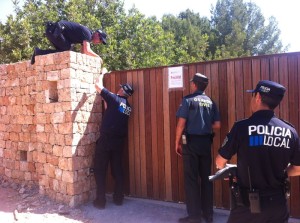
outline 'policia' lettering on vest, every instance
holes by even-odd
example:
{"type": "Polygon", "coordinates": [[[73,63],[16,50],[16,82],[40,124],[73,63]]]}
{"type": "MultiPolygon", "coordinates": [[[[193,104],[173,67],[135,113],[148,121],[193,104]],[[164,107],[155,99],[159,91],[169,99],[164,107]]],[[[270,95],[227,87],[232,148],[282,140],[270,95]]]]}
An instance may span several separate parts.
{"type": "Polygon", "coordinates": [[[249,143],[250,146],[260,146],[262,145],[267,146],[271,146],[285,148],[289,149],[290,148],[289,143],[292,136],[290,129],[285,128],[277,126],[259,125],[252,125],[248,127],[249,143]]]}

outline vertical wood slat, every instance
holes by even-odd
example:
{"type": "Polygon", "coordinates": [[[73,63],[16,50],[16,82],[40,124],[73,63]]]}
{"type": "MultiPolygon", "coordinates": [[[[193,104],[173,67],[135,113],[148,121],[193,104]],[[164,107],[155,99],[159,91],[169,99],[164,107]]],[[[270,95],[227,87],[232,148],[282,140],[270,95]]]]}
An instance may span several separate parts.
{"type": "Polygon", "coordinates": [[[246,90],[250,90],[255,88],[255,84],[253,83],[253,79],[251,75],[252,68],[251,67],[251,60],[247,59],[245,60],[243,60],[243,77],[244,77],[243,81],[244,89],[243,88],[244,94],[244,101],[243,105],[244,117],[249,117],[251,114],[250,106],[251,94],[245,92],[246,90]]]}
{"type": "Polygon", "coordinates": [[[155,199],[159,199],[159,184],[160,186],[159,179],[159,162],[158,162],[160,155],[159,157],[158,142],[158,132],[157,127],[158,123],[156,111],[157,111],[157,88],[156,83],[157,85],[155,68],[150,71],[150,82],[151,95],[150,99],[151,103],[151,110],[149,111],[151,115],[151,131],[152,135],[151,139],[152,147],[152,170],[153,174],[152,178],[153,184],[153,198],[155,199]]]}
{"type": "MultiPolygon", "coordinates": [[[[177,172],[178,176],[177,181],[178,179],[178,192],[179,194],[177,195],[178,199],[178,201],[183,201],[185,200],[184,187],[183,168],[183,161],[182,157],[177,155],[175,151],[175,143],[174,144],[174,154],[177,158],[177,172]]],[[[184,87],[182,91],[177,91],[176,94],[176,98],[177,104],[176,102],[175,111],[176,113],[181,103],[183,96],[187,95],[189,93],[190,81],[189,66],[184,66],[183,70],[184,80],[184,87]]],[[[177,118],[175,118],[175,126],[177,126],[177,118]]],[[[176,135],[176,128],[174,134],[176,135]]],[[[174,142],[175,142],[175,138],[174,137],[174,142]]]]}
{"type": "MultiPolygon", "coordinates": [[[[144,186],[148,184],[147,183],[146,158],[145,141],[145,115],[145,106],[144,101],[145,97],[144,92],[145,87],[141,87],[139,90],[139,101],[138,99],[139,111],[138,115],[139,117],[139,135],[140,145],[139,143],[140,157],[141,177],[141,186],[140,184],[141,190],[141,196],[143,197],[147,197],[147,187],[144,186]]],[[[138,86],[143,86],[144,84],[144,78],[143,71],[138,71],[138,83],[137,81],[138,86]]]]}
{"type": "Polygon", "coordinates": [[[170,168],[171,168],[170,172],[171,176],[172,194],[172,200],[174,199],[178,200],[179,199],[178,194],[179,196],[179,188],[178,177],[179,179],[178,171],[174,171],[178,168],[178,158],[174,148],[175,148],[175,144],[176,126],[176,113],[178,106],[176,102],[176,93],[180,91],[173,90],[169,90],[170,94],[169,95],[169,102],[170,100],[169,107],[169,111],[170,111],[169,115],[170,119],[170,160],[171,164],[170,168]]]}
{"type": "Polygon", "coordinates": [[[146,173],[147,196],[148,197],[153,197],[153,173],[152,144],[152,132],[151,111],[151,103],[152,99],[150,81],[150,71],[145,69],[144,74],[144,81],[143,85],[144,89],[144,108],[145,122],[144,120],[145,128],[145,143],[146,173]]]}
{"type": "Polygon", "coordinates": [[[158,149],[158,155],[159,185],[159,198],[163,200],[165,200],[166,192],[165,181],[166,183],[164,167],[165,168],[164,144],[164,124],[163,126],[164,121],[163,108],[163,68],[159,68],[161,69],[156,69],[156,85],[157,83],[156,91],[157,89],[156,100],[157,105],[156,109],[155,114],[157,118],[157,135],[158,139],[157,143],[158,149]]]}
{"type": "MultiPolygon", "coordinates": [[[[226,62],[220,62],[219,64],[218,62],[219,80],[219,84],[220,82],[219,89],[219,94],[221,98],[220,103],[219,101],[219,106],[221,117],[221,122],[222,128],[221,126],[220,133],[221,139],[225,138],[229,128],[228,123],[228,99],[227,90],[228,92],[227,85],[228,87],[227,80],[227,67],[226,62]]],[[[222,202],[222,207],[228,208],[229,206],[229,202],[228,193],[229,195],[228,183],[224,181],[221,181],[221,185],[220,189],[222,190],[221,196],[222,202]]]]}
{"type": "MultiPolygon", "coordinates": [[[[129,194],[135,194],[136,189],[135,184],[136,177],[135,176],[135,165],[134,158],[135,160],[134,143],[134,121],[132,117],[131,116],[129,120],[128,139],[128,145],[129,161],[128,159],[129,165],[129,185],[130,191],[129,189],[129,194]]],[[[127,72],[127,75],[126,73],[128,83],[130,83],[134,88],[135,92],[133,96],[129,98],[129,102],[133,109],[131,115],[133,116],[134,107],[133,102],[133,97],[135,97],[137,91],[134,85],[133,84],[133,77],[132,72],[127,72]]]]}
{"type": "Polygon", "coordinates": [[[260,62],[261,66],[261,79],[264,80],[269,80],[270,78],[270,67],[269,69],[270,63],[268,58],[261,58],[260,62]]]}
{"type": "Polygon", "coordinates": [[[236,99],[235,95],[236,93],[235,86],[236,86],[234,78],[235,78],[234,73],[235,75],[234,68],[234,61],[232,61],[227,63],[227,85],[228,93],[227,91],[228,97],[228,102],[227,100],[228,106],[228,123],[230,127],[230,129],[236,119],[236,99]]]}
{"type": "MultiPolygon", "coordinates": [[[[275,81],[280,83],[279,78],[279,60],[278,56],[274,56],[273,58],[270,58],[270,80],[275,81]]],[[[283,105],[281,104],[275,109],[275,113],[278,114],[280,114],[280,107],[283,105]]]]}
{"type": "MultiPolygon", "coordinates": [[[[280,83],[284,86],[288,86],[288,77],[287,60],[287,56],[281,56],[279,59],[279,83],[280,83]]],[[[286,91],[285,96],[281,103],[280,108],[280,117],[286,120],[289,120],[288,112],[289,110],[289,104],[288,100],[289,96],[289,91],[286,91]]]]}
{"type": "Polygon", "coordinates": [[[171,201],[172,199],[172,185],[171,180],[172,182],[171,175],[171,171],[170,142],[170,121],[169,112],[170,114],[169,107],[169,102],[168,81],[168,70],[166,67],[163,71],[163,108],[164,124],[163,122],[164,130],[164,146],[165,166],[165,175],[166,183],[165,181],[166,200],[171,201]]]}
{"type": "MultiPolygon", "coordinates": [[[[216,104],[219,110],[220,110],[220,100],[224,100],[221,96],[219,91],[220,85],[221,84],[219,80],[219,76],[218,63],[213,63],[211,64],[210,65],[210,80],[209,84],[211,88],[211,97],[214,101],[216,104]]],[[[212,150],[212,158],[213,156],[212,164],[212,173],[214,173],[217,171],[216,168],[214,161],[214,157],[218,154],[218,150],[221,143],[222,143],[220,135],[220,130],[216,130],[218,131],[215,131],[215,136],[213,141],[212,150]]],[[[215,197],[214,201],[214,205],[217,207],[222,207],[222,195],[223,191],[220,189],[222,186],[222,182],[220,181],[215,181],[214,183],[213,181],[214,187],[214,197],[215,197]]],[[[222,116],[221,118],[221,126],[223,125],[222,116]]]]}
{"type": "Polygon", "coordinates": [[[235,94],[236,112],[236,119],[234,120],[239,120],[245,118],[243,109],[239,109],[242,108],[243,108],[244,98],[244,90],[243,81],[244,77],[245,76],[241,75],[243,70],[243,62],[241,61],[235,61],[234,68],[234,74],[235,88],[236,96],[235,94]]]}
{"type": "MultiPolygon", "coordinates": [[[[133,196],[172,201],[184,201],[182,160],[174,154],[174,138],[176,123],[176,112],[183,96],[191,93],[189,81],[196,72],[203,73],[209,77],[210,83],[207,89],[207,93],[217,103],[220,110],[222,127],[217,133],[213,145],[212,151],[213,157],[217,154],[217,150],[234,122],[239,119],[249,117],[251,113],[249,107],[251,94],[244,92],[249,89],[253,89],[259,80],[268,79],[276,81],[287,87],[286,95],[280,106],[275,111],[278,116],[294,124],[299,133],[300,124],[299,111],[300,97],[298,87],[300,83],[299,73],[300,61],[300,53],[290,53],[255,57],[188,64],[184,64],[184,89],[172,91],[168,90],[166,77],[167,67],[162,67],[140,70],[117,72],[105,77],[109,89],[116,90],[118,83],[126,80],[135,86],[135,94],[129,98],[133,107],[133,112],[129,123],[128,158],[129,178],[128,182],[129,194],[133,196]]],[[[214,203],[217,207],[229,208],[228,183],[223,181],[214,182],[214,203]]],[[[292,178],[292,193],[289,205],[292,217],[300,217],[300,205],[296,198],[300,196],[300,188],[299,178],[292,178]]],[[[236,156],[231,160],[236,163],[236,156]]],[[[214,162],[211,170],[215,171],[214,162]]]]}
{"type": "Polygon", "coordinates": [[[133,95],[133,119],[134,127],[133,131],[134,135],[134,147],[131,149],[134,149],[134,160],[131,161],[135,163],[135,170],[134,168],[135,176],[135,192],[136,196],[142,197],[142,191],[141,186],[142,188],[141,181],[141,166],[140,145],[140,137],[139,132],[140,134],[139,127],[140,129],[139,118],[140,107],[139,104],[139,99],[140,95],[139,94],[140,89],[138,83],[137,71],[135,71],[131,74],[133,75],[132,82],[133,80],[133,86],[135,86],[136,94],[133,95]]]}
{"type": "Polygon", "coordinates": [[[260,60],[255,58],[253,59],[252,60],[252,70],[253,86],[255,87],[259,80],[262,80],[261,76],[260,67],[260,60]]]}

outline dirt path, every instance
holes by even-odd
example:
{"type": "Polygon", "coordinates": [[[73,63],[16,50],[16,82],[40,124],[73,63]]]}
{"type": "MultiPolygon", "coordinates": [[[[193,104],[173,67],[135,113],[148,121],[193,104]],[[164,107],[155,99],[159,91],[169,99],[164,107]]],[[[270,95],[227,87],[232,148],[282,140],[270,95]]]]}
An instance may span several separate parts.
{"type": "Polygon", "coordinates": [[[51,201],[50,199],[45,196],[39,195],[37,187],[27,187],[9,183],[2,180],[0,182],[0,222],[11,223],[33,223],[37,222],[42,223],[88,223],[91,221],[84,217],[84,213],[80,209],[74,208],[70,208],[69,206],[51,201]]]}
{"type": "MultiPolygon", "coordinates": [[[[0,222],[7,223],[155,223],[172,223],[177,222],[178,218],[182,217],[186,215],[186,209],[184,204],[143,199],[129,197],[125,197],[124,204],[121,206],[117,206],[113,204],[111,195],[107,195],[107,207],[103,210],[99,210],[93,207],[92,201],[77,208],[72,208],[66,205],[54,202],[45,196],[39,195],[37,187],[27,187],[5,182],[0,177],[0,222]]],[[[228,214],[229,212],[225,210],[215,209],[214,218],[214,223],[223,223],[227,222],[228,214]]],[[[290,219],[288,223],[300,223],[300,219],[290,219]]]]}

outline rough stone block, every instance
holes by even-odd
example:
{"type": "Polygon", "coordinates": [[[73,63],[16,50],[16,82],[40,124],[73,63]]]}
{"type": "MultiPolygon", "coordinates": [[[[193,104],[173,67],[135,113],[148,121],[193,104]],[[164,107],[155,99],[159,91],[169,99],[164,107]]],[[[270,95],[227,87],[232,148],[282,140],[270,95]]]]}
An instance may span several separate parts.
{"type": "Polygon", "coordinates": [[[68,183],[75,183],[76,181],[75,176],[75,172],[71,171],[64,170],[62,174],[62,181],[68,183]]]}
{"type": "Polygon", "coordinates": [[[88,200],[91,195],[90,190],[94,188],[90,179],[86,182],[92,160],[96,140],[99,135],[98,130],[101,119],[101,98],[95,94],[94,81],[100,70],[100,58],[93,57],[70,51],[59,53],[37,56],[35,64],[31,66],[29,61],[6,65],[0,65],[0,116],[0,174],[17,182],[39,183],[40,192],[56,200],[63,201],[72,207],[88,200]]]}

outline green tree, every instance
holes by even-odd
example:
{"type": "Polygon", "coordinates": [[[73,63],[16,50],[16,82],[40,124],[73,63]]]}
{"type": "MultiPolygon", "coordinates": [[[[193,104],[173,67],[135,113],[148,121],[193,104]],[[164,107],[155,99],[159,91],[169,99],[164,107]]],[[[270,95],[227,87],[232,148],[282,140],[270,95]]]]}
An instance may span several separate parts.
{"type": "MultiPolygon", "coordinates": [[[[47,21],[57,21],[63,19],[78,22],[85,25],[94,30],[101,28],[105,30],[108,34],[108,46],[101,45],[93,46],[93,50],[102,57],[107,67],[112,70],[129,69],[144,67],[167,65],[174,63],[175,59],[174,44],[174,36],[170,33],[164,32],[159,22],[154,18],[146,18],[136,9],[132,9],[127,16],[124,11],[123,2],[118,0],[48,0],[44,1],[40,0],[26,0],[22,9],[17,9],[15,17],[11,16],[5,25],[1,24],[1,30],[0,34],[4,35],[6,40],[5,57],[2,61],[6,63],[14,62],[26,59],[30,59],[34,47],[39,47],[43,49],[52,47],[48,40],[44,37],[44,23],[47,21]]],[[[78,46],[74,51],[79,51],[78,46]]],[[[177,49],[176,52],[181,52],[177,49]]]]}
{"type": "Polygon", "coordinates": [[[211,24],[212,32],[210,38],[210,52],[213,58],[227,58],[260,55],[274,53],[279,53],[283,51],[283,47],[279,37],[280,33],[276,19],[272,17],[269,19],[269,23],[265,26],[265,20],[259,8],[254,3],[250,2],[245,3],[243,0],[218,0],[215,7],[212,11],[211,24]]]}
{"type": "MultiPolygon", "coordinates": [[[[93,45],[93,50],[103,58],[106,67],[112,70],[121,70],[196,62],[198,61],[245,56],[258,55],[283,52],[280,34],[275,18],[270,18],[267,26],[259,8],[253,2],[245,3],[241,0],[218,0],[216,7],[211,10],[211,21],[188,9],[177,16],[169,15],[164,15],[161,22],[154,17],[147,18],[134,7],[127,14],[124,9],[123,0],[25,0],[21,8],[18,4],[19,0],[13,0],[15,15],[9,15],[5,24],[0,21],[0,36],[4,39],[0,51],[0,63],[11,63],[23,60],[29,60],[35,46],[44,49],[53,47],[44,36],[45,29],[44,25],[45,21],[57,21],[63,19],[78,22],[93,30],[101,28],[108,33],[108,45],[93,45]]],[[[74,49],[79,52],[79,45],[74,49]]]]}
{"type": "Polygon", "coordinates": [[[164,15],[162,18],[162,27],[166,32],[170,32],[174,34],[176,43],[176,48],[182,53],[177,53],[176,61],[179,63],[185,63],[205,60],[206,56],[206,51],[208,47],[208,34],[210,30],[209,23],[208,19],[206,17],[202,18],[200,17],[199,13],[194,13],[188,9],[184,12],[181,12],[178,17],[171,15],[164,15]]]}
{"type": "Polygon", "coordinates": [[[129,12],[129,16],[124,16],[120,21],[107,29],[107,30],[110,35],[110,43],[104,51],[107,54],[106,59],[109,63],[111,69],[130,69],[150,67],[173,64],[175,55],[173,48],[174,46],[174,36],[170,33],[164,32],[159,22],[154,18],[145,18],[137,9],[133,8],[129,12]]]}

